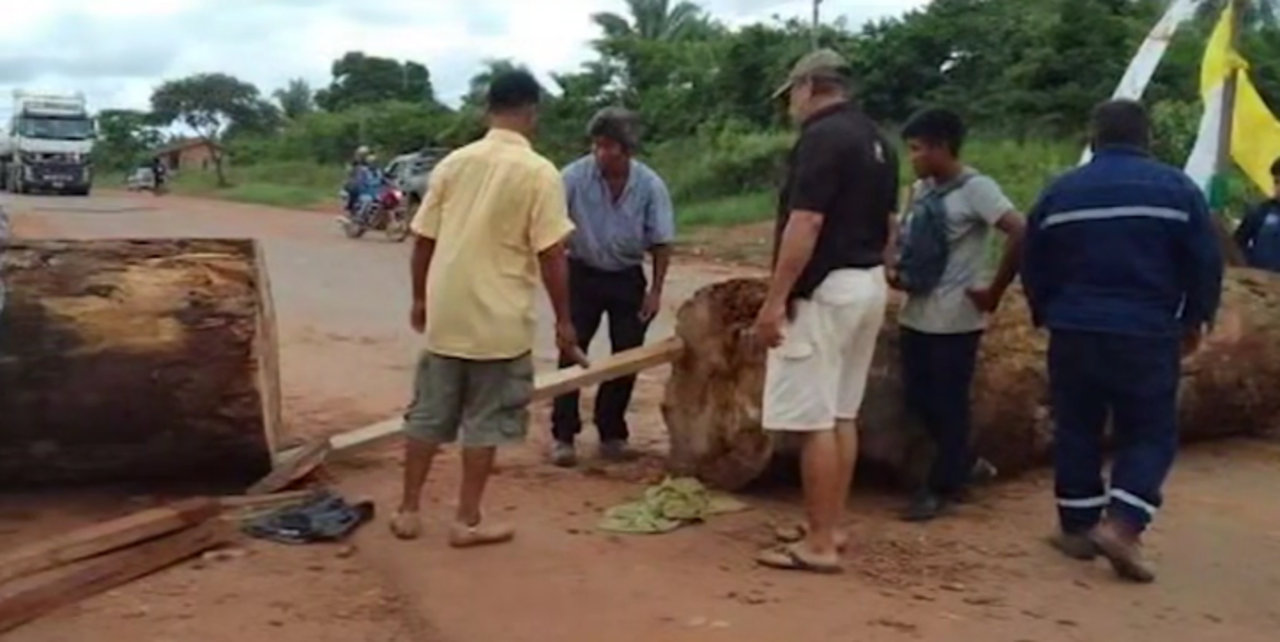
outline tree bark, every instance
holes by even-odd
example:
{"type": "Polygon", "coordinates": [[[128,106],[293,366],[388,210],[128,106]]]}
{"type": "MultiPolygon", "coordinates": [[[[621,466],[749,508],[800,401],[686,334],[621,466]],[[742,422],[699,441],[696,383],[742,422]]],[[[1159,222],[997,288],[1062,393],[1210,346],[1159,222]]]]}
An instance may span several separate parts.
{"type": "Polygon", "coordinates": [[[279,418],[278,376],[269,291],[257,246],[250,240],[15,241],[0,256],[9,297],[0,320],[0,486],[157,480],[244,485],[269,471],[279,418]]]}
{"type": "MultiPolygon", "coordinates": [[[[756,479],[776,460],[794,460],[798,445],[794,437],[764,433],[759,422],[764,363],[763,352],[742,338],[764,297],[765,282],[753,279],[739,279],[709,286],[696,293],[679,311],[676,333],[685,343],[685,353],[673,364],[662,407],[671,442],[671,466],[676,473],[697,475],[710,485],[731,491],[756,479]]],[[[1280,326],[1280,276],[1234,267],[1225,278],[1223,307],[1216,327],[1199,351],[1185,361],[1179,402],[1182,439],[1193,440],[1267,431],[1280,421],[1280,326]]],[[[1052,440],[1045,358],[1048,336],[1032,327],[1023,293],[1014,287],[993,317],[982,343],[972,396],[974,448],[1006,474],[1019,472],[1048,462],[1052,440]]],[[[932,458],[932,447],[923,431],[903,409],[898,351],[897,302],[893,302],[887,314],[860,419],[861,463],[890,471],[904,484],[918,483],[932,458]]]]}

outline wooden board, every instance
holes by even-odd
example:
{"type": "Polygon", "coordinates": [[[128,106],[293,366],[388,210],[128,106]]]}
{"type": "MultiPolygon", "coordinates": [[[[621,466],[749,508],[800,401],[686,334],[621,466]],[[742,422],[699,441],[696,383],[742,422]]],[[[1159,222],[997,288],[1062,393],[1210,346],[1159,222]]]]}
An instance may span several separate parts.
{"type": "Polygon", "coordinates": [[[305,477],[323,464],[331,448],[330,440],[322,437],[312,440],[295,450],[290,451],[287,456],[282,457],[269,474],[246,489],[245,495],[263,495],[283,490],[305,477]]]}
{"type": "Polygon", "coordinates": [[[196,498],[161,507],[144,510],[127,516],[78,529],[62,535],[34,543],[0,555],[0,584],[124,547],[206,521],[216,516],[221,509],[216,501],[204,498],[196,498]]]}
{"type": "Polygon", "coordinates": [[[279,368],[279,354],[277,338],[277,324],[268,264],[262,244],[254,243],[254,266],[257,285],[255,292],[257,296],[257,333],[253,347],[258,365],[258,387],[262,400],[264,433],[269,451],[274,456],[279,447],[280,436],[283,432],[283,408],[279,368]]]}
{"type": "Polygon", "coordinates": [[[210,520],[191,528],[93,559],[87,560],[62,572],[52,571],[44,575],[31,577],[0,589],[0,634],[6,633],[41,616],[157,571],[227,542],[233,532],[231,526],[216,520],[210,520]]]}
{"type": "MultiPolygon", "coordinates": [[[[536,375],[532,401],[537,402],[552,399],[567,392],[597,384],[671,362],[681,354],[684,346],[679,339],[671,337],[661,341],[614,354],[592,363],[588,369],[577,366],[536,375]]],[[[400,434],[404,419],[397,417],[333,436],[329,441],[332,446],[331,456],[344,455],[375,445],[400,434]]],[[[299,447],[285,452],[282,456],[297,456],[299,447]]]]}
{"type": "Polygon", "coordinates": [[[0,319],[0,486],[142,481],[223,482],[243,487],[270,471],[273,434],[278,426],[278,374],[273,364],[276,349],[258,248],[252,240],[15,240],[0,256],[9,298],[0,319]]]}

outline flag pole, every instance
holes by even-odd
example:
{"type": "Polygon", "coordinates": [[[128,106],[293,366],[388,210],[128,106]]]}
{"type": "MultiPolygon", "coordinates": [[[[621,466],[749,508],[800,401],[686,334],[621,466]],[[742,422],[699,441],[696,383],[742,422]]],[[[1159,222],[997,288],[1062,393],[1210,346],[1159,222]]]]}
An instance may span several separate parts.
{"type": "MultiPolygon", "coordinates": [[[[1224,84],[1221,122],[1219,124],[1218,146],[1215,167],[1215,174],[1210,195],[1210,203],[1214,211],[1225,217],[1226,193],[1226,177],[1232,165],[1231,149],[1236,100],[1239,81],[1239,70],[1232,64],[1224,84]]],[[[1245,0],[1230,0],[1232,15],[1229,38],[1231,52],[1238,51],[1243,14],[1245,9],[1245,0]]]]}

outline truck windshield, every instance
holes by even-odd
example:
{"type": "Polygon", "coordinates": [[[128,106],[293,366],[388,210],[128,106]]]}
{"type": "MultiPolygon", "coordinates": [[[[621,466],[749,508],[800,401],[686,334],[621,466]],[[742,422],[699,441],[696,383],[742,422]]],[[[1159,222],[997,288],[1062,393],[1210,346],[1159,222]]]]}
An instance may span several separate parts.
{"type": "Polygon", "coordinates": [[[85,140],[91,138],[95,132],[92,121],[86,118],[65,118],[24,116],[20,121],[17,128],[21,136],[30,138],[68,140],[85,140]]]}

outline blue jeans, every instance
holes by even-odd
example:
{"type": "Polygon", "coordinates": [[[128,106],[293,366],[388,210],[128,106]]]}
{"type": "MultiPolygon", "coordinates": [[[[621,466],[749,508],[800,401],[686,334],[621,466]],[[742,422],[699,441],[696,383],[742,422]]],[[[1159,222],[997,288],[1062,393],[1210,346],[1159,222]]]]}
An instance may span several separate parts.
{"type": "Polygon", "coordinates": [[[1054,331],[1051,335],[1048,364],[1054,425],[1055,492],[1062,531],[1081,534],[1098,524],[1104,512],[1140,532],[1148,526],[1162,503],[1161,488],[1175,460],[1178,444],[1176,399],[1180,373],[1180,343],[1177,337],[1145,337],[1074,331],[1054,331]],[[1112,426],[1112,439],[1115,451],[1108,488],[1103,476],[1105,431],[1109,414],[1112,426]]]}

